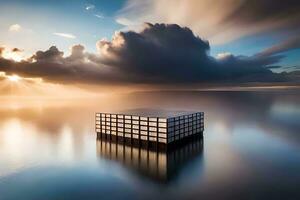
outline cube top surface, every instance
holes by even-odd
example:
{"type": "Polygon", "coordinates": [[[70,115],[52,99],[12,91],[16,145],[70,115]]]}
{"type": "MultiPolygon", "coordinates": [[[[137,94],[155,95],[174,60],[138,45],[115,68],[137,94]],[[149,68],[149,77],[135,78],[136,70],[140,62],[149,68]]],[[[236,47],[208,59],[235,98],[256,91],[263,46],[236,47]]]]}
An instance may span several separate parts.
{"type": "Polygon", "coordinates": [[[110,112],[112,113],[104,112],[100,112],[98,113],[109,114],[124,115],[128,115],[144,117],[151,117],[164,118],[168,119],[169,118],[179,117],[180,116],[193,114],[198,113],[202,113],[204,112],[192,111],[170,110],[166,110],[160,109],[161,110],[155,109],[147,109],[143,108],[141,109],[137,109],[125,110],[117,112],[110,112]]]}

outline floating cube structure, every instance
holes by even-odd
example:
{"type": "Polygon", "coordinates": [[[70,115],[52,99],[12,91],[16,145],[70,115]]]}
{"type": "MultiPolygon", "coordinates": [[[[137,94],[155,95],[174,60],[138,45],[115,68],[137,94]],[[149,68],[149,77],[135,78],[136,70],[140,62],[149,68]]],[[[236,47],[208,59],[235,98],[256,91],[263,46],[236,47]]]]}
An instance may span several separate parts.
{"type": "Polygon", "coordinates": [[[168,112],[156,113],[154,116],[153,113],[141,112],[136,113],[117,114],[107,113],[96,113],[95,118],[96,127],[95,128],[98,135],[103,136],[103,135],[107,138],[120,138],[139,141],[145,141],[154,143],[167,144],[182,140],[189,137],[196,135],[203,134],[204,128],[204,113],[202,112],[189,113],[185,112],[168,112]]]}

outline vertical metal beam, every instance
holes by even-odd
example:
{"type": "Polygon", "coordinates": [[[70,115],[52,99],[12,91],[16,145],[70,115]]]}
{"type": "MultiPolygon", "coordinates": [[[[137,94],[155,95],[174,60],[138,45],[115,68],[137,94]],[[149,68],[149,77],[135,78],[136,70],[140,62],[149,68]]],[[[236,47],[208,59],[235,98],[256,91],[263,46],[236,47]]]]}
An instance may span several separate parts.
{"type": "Polygon", "coordinates": [[[130,116],[130,120],[131,124],[130,122],[131,127],[130,125],[131,131],[130,130],[131,134],[130,144],[132,144],[133,138],[133,126],[132,115],[130,116]]]}
{"type": "Polygon", "coordinates": [[[157,118],[156,123],[156,135],[157,133],[156,137],[157,147],[159,143],[159,119],[157,116],[156,120],[157,118]]]}
{"type": "Polygon", "coordinates": [[[149,117],[147,117],[147,142],[151,142],[149,140],[149,130],[150,132],[149,127],[149,117]]]}
{"type": "Polygon", "coordinates": [[[138,120],[139,129],[138,132],[139,132],[138,139],[138,144],[140,147],[141,137],[141,126],[140,128],[141,124],[141,122],[140,124],[141,120],[140,122],[141,118],[139,115],[138,120]]]}
{"type": "Polygon", "coordinates": [[[123,144],[125,140],[126,139],[125,136],[125,115],[123,115],[123,144]]]}
{"type": "Polygon", "coordinates": [[[118,119],[118,114],[116,114],[116,142],[118,142],[119,129],[119,125],[118,121],[119,117],[118,119]]]}

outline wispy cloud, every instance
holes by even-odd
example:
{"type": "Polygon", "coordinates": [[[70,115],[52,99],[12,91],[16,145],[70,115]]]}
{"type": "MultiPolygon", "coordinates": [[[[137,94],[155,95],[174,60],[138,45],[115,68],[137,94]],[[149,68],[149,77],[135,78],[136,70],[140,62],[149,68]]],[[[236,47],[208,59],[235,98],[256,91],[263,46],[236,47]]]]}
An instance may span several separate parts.
{"type": "Polygon", "coordinates": [[[70,39],[74,39],[77,37],[75,35],[68,33],[62,33],[57,32],[53,33],[54,35],[66,38],[70,39]]]}
{"type": "Polygon", "coordinates": [[[14,25],[9,26],[9,31],[12,32],[17,32],[21,31],[22,28],[21,25],[17,24],[12,24],[14,25]]]}
{"type": "Polygon", "coordinates": [[[98,19],[103,19],[104,17],[104,15],[97,9],[95,5],[91,4],[87,4],[85,7],[85,10],[89,12],[88,13],[94,16],[95,17],[100,18],[98,19]]]}
{"type": "Polygon", "coordinates": [[[300,17],[299,13],[300,5],[300,1],[296,0],[242,0],[225,0],[223,1],[217,0],[147,0],[143,1],[139,0],[128,0],[123,9],[119,11],[118,18],[126,18],[127,20],[118,21],[126,27],[126,21],[130,21],[136,23],[150,22],[173,23],[191,28],[194,32],[202,37],[206,38],[213,44],[223,44],[242,37],[262,33],[268,33],[279,34],[292,32],[299,29],[300,25],[300,17]]]}
{"type": "Polygon", "coordinates": [[[91,4],[87,4],[85,8],[87,10],[91,10],[95,9],[95,5],[91,4]]]}
{"type": "Polygon", "coordinates": [[[136,23],[135,23],[132,21],[124,17],[117,17],[115,20],[118,24],[126,26],[130,26],[138,24],[136,23]]]}
{"type": "Polygon", "coordinates": [[[300,37],[298,34],[297,36],[290,38],[284,41],[279,44],[277,44],[271,47],[266,49],[258,54],[258,55],[263,56],[268,56],[274,54],[279,54],[288,51],[300,48],[300,37]]]}
{"type": "Polygon", "coordinates": [[[94,16],[98,18],[103,19],[105,17],[101,14],[94,14],[94,16]]]}

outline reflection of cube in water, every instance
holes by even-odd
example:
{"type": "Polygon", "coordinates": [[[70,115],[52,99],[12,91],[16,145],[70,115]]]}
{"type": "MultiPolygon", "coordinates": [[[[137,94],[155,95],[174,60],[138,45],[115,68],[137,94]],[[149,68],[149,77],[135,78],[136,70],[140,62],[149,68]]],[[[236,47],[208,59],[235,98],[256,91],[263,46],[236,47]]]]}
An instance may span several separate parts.
{"type": "Polygon", "coordinates": [[[134,140],[151,142],[156,143],[168,144],[185,139],[191,136],[202,134],[204,130],[204,113],[202,112],[189,113],[185,112],[171,112],[160,114],[162,113],[154,114],[145,112],[141,115],[140,113],[119,114],[101,113],[96,113],[95,119],[96,123],[96,131],[98,135],[104,136],[110,138],[120,138],[134,140]],[[147,115],[143,114],[147,113],[147,115]]]}
{"type": "Polygon", "coordinates": [[[138,146],[130,145],[124,142],[119,141],[117,142],[113,142],[105,138],[97,139],[96,146],[97,151],[97,155],[102,159],[103,158],[110,160],[116,161],[132,171],[136,172],[140,175],[144,176],[156,181],[167,183],[177,178],[179,174],[180,174],[190,161],[197,158],[197,160],[202,160],[203,154],[203,140],[201,135],[196,135],[193,139],[175,146],[171,145],[172,147],[165,150],[159,150],[155,148],[148,148],[144,146],[138,146]]]}

